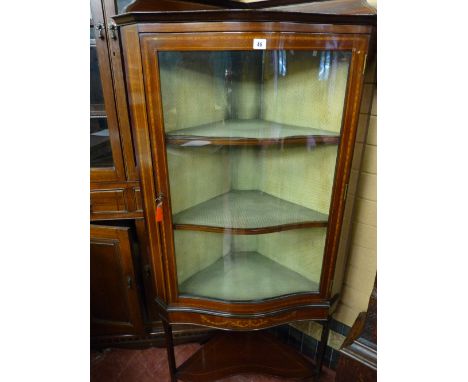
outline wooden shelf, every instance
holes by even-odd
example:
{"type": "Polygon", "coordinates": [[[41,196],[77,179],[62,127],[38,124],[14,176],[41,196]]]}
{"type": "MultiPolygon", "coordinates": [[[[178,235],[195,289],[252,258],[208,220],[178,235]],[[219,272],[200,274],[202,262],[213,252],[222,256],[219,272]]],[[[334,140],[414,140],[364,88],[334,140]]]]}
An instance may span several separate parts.
{"type": "MultiPolygon", "coordinates": [[[[310,379],[314,374],[315,369],[314,364],[290,346],[281,342],[271,334],[264,331],[232,332],[220,331],[201,348],[180,366],[177,369],[177,378],[183,381],[201,382],[214,381],[232,375],[247,373],[265,374],[300,380],[310,379]]],[[[262,380],[274,380],[269,378],[262,378],[262,380]]],[[[229,378],[233,381],[238,378],[229,378]]]]}
{"type": "Polygon", "coordinates": [[[240,146],[251,145],[255,146],[287,144],[307,144],[310,146],[329,144],[339,144],[340,136],[329,131],[277,123],[258,119],[250,119],[248,120],[227,120],[169,132],[166,135],[166,143],[174,145],[193,147],[212,145],[219,145],[240,146]]]}
{"type": "Polygon", "coordinates": [[[257,252],[237,252],[222,257],[209,266],[193,275],[179,286],[180,294],[230,301],[244,301],[261,300],[301,292],[310,292],[319,290],[318,284],[268,258],[257,252]]]}
{"type": "Polygon", "coordinates": [[[195,230],[213,232],[224,232],[228,231],[235,234],[260,234],[307,227],[326,227],[328,223],[328,216],[322,213],[276,197],[260,191],[252,190],[241,191],[233,190],[178,213],[173,216],[174,229],[195,230]]]}

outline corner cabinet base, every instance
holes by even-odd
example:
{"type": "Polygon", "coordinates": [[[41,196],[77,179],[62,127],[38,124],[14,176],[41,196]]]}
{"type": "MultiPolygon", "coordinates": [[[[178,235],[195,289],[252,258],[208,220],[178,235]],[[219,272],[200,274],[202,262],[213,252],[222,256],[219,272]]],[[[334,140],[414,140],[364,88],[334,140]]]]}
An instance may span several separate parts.
{"type": "Polygon", "coordinates": [[[214,381],[232,375],[247,373],[258,373],[276,376],[303,379],[312,381],[315,373],[315,368],[313,364],[293,348],[280,342],[272,335],[263,331],[258,332],[226,332],[218,333],[190,358],[176,370],[176,380],[195,382],[201,382],[214,381]]]}

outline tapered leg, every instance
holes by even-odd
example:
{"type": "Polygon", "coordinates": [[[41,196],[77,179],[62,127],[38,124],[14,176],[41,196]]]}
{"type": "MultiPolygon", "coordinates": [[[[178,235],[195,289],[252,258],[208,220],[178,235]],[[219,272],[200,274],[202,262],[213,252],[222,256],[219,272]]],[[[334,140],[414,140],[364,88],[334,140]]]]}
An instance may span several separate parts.
{"type": "Polygon", "coordinates": [[[175,359],[173,342],[172,329],[170,325],[166,321],[162,320],[164,331],[165,332],[166,346],[168,361],[169,369],[171,378],[171,382],[175,382],[177,381],[176,374],[176,364],[175,359]]]}
{"type": "Polygon", "coordinates": [[[316,372],[317,380],[319,380],[321,371],[326,348],[328,341],[329,333],[329,329],[331,318],[328,318],[326,322],[323,325],[322,333],[316,357],[316,372]]]}

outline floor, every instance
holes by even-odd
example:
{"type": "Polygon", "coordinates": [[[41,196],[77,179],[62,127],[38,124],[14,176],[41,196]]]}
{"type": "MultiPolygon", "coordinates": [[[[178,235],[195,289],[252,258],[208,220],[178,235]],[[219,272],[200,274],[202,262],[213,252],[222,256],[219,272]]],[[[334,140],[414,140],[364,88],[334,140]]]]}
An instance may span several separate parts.
{"type": "MultiPolygon", "coordinates": [[[[116,349],[107,349],[101,353],[94,351],[91,352],[91,382],[170,382],[165,348],[150,348],[141,350],[125,349],[116,349]]],[[[220,380],[223,382],[284,382],[293,380],[260,375],[243,375],[233,376],[220,380]]],[[[176,345],[175,350],[176,362],[178,366],[191,356],[194,352],[200,348],[199,344],[176,345]]],[[[333,382],[335,373],[331,370],[325,369],[323,373],[320,382],[333,382]]]]}

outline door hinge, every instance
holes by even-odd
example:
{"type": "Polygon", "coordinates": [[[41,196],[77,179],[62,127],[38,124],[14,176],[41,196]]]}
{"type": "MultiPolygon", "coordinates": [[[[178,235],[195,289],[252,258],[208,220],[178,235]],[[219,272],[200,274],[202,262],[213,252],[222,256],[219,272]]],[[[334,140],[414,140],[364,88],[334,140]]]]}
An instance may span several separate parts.
{"type": "Polygon", "coordinates": [[[362,74],[363,74],[364,76],[365,72],[367,61],[368,54],[366,52],[364,59],[362,74]]]}
{"type": "Polygon", "coordinates": [[[112,39],[115,40],[117,39],[117,33],[118,27],[115,23],[111,23],[108,25],[108,29],[110,33],[112,39]]]}
{"type": "Polygon", "coordinates": [[[343,200],[346,200],[348,191],[348,185],[350,184],[346,183],[344,189],[343,196],[343,200]]]}

